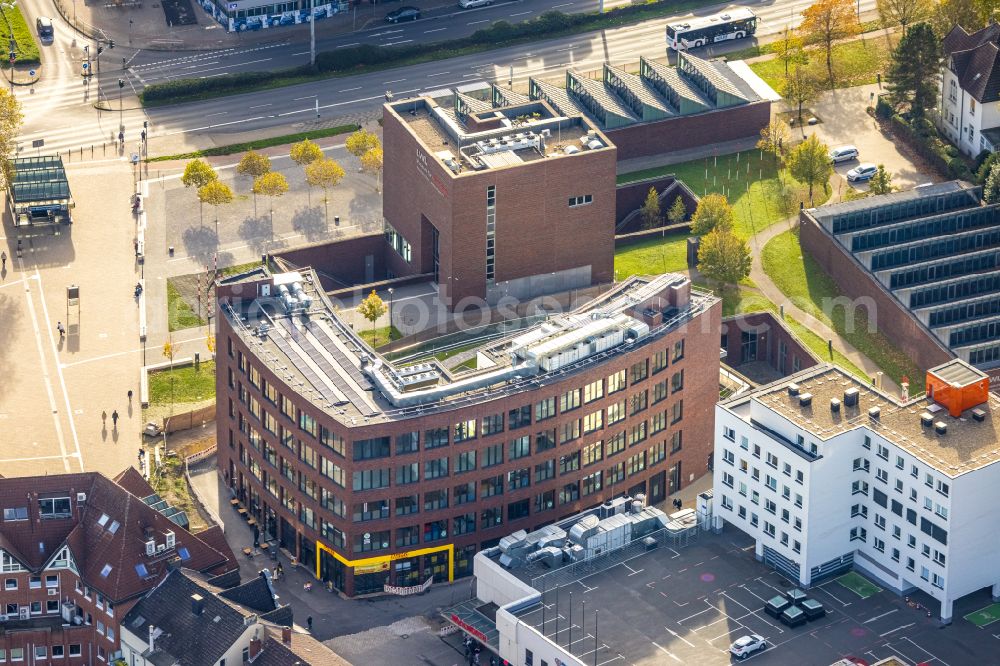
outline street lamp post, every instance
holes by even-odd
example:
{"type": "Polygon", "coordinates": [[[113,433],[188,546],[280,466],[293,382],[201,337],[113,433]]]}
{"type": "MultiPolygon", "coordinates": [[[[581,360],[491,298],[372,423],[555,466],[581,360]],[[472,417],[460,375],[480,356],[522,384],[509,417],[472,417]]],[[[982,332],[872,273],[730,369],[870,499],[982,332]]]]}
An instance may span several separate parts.
{"type": "Polygon", "coordinates": [[[388,338],[391,343],[392,338],[392,334],[393,320],[392,316],[393,310],[393,296],[394,290],[391,286],[387,289],[389,297],[389,329],[388,338]]]}
{"type": "Polygon", "coordinates": [[[310,28],[310,66],[314,68],[316,63],[315,38],[315,0],[310,0],[309,4],[310,12],[309,18],[310,28]]]}
{"type": "Polygon", "coordinates": [[[123,128],[124,127],[123,122],[123,89],[125,85],[125,80],[120,77],[118,81],[119,91],[120,121],[120,127],[123,128]]]}

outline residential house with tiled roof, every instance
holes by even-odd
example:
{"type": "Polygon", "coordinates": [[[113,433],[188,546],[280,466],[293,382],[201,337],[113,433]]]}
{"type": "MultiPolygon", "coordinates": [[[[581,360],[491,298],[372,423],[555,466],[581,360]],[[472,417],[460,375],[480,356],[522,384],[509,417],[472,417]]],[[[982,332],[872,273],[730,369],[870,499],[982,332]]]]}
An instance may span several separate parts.
{"type": "Polygon", "coordinates": [[[246,663],[261,664],[265,666],[350,666],[347,662],[307,634],[293,631],[293,619],[290,606],[279,604],[267,572],[234,588],[223,589],[203,574],[181,568],[170,572],[147,596],[135,605],[122,622],[122,657],[127,666],[234,666],[246,663]]]}
{"type": "Polygon", "coordinates": [[[939,128],[966,155],[975,156],[984,150],[1000,150],[1000,25],[994,22],[974,33],[968,33],[961,25],[956,25],[943,41],[944,57],[941,68],[941,94],[939,128]]]}
{"type": "Polygon", "coordinates": [[[32,665],[44,659],[63,659],[57,663],[72,666],[105,664],[119,655],[119,620],[171,570],[181,565],[221,579],[239,567],[217,527],[196,535],[185,529],[187,518],[160,499],[138,473],[125,471],[113,480],[95,472],[34,477],[0,478],[0,576],[3,580],[0,598],[0,663],[23,661],[32,665]]]}

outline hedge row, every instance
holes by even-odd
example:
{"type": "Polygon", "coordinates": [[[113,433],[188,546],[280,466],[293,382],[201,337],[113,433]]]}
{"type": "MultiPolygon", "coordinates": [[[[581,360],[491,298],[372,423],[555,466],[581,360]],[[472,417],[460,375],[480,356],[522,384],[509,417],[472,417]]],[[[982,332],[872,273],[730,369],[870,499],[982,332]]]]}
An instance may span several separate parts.
{"type": "Polygon", "coordinates": [[[901,138],[923,158],[929,162],[938,172],[952,179],[974,180],[968,162],[961,155],[958,149],[942,139],[932,121],[926,118],[921,118],[911,121],[896,113],[890,121],[897,136],[901,138]]]}
{"type": "Polygon", "coordinates": [[[311,77],[320,74],[332,75],[354,72],[369,67],[383,67],[397,63],[401,64],[418,57],[425,61],[452,57],[464,51],[499,48],[521,41],[528,41],[541,37],[550,38],[566,32],[575,32],[609,27],[626,21],[630,16],[649,13],[649,5],[637,4],[617,8],[605,13],[567,14],[556,11],[547,12],[533,19],[515,24],[505,21],[499,21],[466,37],[430,44],[412,44],[404,46],[381,47],[368,44],[317,53],[315,70],[307,66],[269,72],[249,72],[202,79],[179,79],[147,86],[141,95],[144,102],[162,102],[196,98],[200,96],[238,93],[256,89],[285,80],[311,77]]]}

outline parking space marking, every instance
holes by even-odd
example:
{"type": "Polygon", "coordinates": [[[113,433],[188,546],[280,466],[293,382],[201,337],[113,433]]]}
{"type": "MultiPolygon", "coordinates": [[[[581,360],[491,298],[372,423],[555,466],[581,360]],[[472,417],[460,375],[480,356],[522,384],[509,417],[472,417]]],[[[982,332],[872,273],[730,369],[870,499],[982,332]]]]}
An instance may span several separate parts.
{"type": "Polygon", "coordinates": [[[655,642],[653,640],[652,644],[657,648],[670,657],[679,663],[682,663],[681,659],[655,642]]]}
{"type": "Polygon", "coordinates": [[[625,657],[619,653],[616,657],[607,660],[599,663],[598,666],[603,666],[606,664],[612,663],[620,660],[625,662],[625,657]]]}
{"type": "Polygon", "coordinates": [[[884,637],[896,632],[897,631],[911,627],[917,623],[912,623],[900,626],[886,632],[879,634],[879,638],[884,637]]]}
{"type": "Polygon", "coordinates": [[[680,553],[672,548],[668,547],[666,549],[670,551],[674,554],[672,558],[670,559],[674,559],[680,557],[680,553]]]}
{"type": "Polygon", "coordinates": [[[687,621],[704,613],[708,612],[712,610],[719,610],[710,605],[709,607],[677,621],[679,625],[687,621]]]}
{"type": "Polygon", "coordinates": [[[825,586],[831,583],[825,583],[825,584],[817,586],[816,590],[817,589],[822,591],[831,597],[843,606],[845,607],[851,605],[851,602],[846,602],[827,590],[825,586]]]}
{"type": "Polygon", "coordinates": [[[875,621],[879,619],[887,616],[898,611],[898,609],[891,610],[864,621],[864,625],[875,621]]]}
{"type": "Polygon", "coordinates": [[[944,666],[949,666],[949,664],[918,644],[908,637],[903,637],[903,641],[904,640],[910,643],[931,657],[931,660],[938,661],[944,666]]]}
{"type": "Polygon", "coordinates": [[[664,627],[666,631],[679,640],[683,642],[694,649],[696,646],[692,643],[668,627],[664,627]]]}
{"type": "Polygon", "coordinates": [[[623,562],[622,566],[630,572],[626,577],[630,577],[637,574],[642,572],[643,570],[644,569],[635,570],[628,566],[629,565],[623,562]]]}

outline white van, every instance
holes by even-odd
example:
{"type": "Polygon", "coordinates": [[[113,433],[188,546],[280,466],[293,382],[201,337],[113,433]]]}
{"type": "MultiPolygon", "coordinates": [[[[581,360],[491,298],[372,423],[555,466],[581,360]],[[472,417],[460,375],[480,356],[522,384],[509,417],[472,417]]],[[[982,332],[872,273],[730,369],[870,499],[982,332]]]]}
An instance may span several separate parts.
{"type": "Polygon", "coordinates": [[[459,7],[463,9],[475,8],[492,5],[495,0],[459,0],[459,7]]]}

